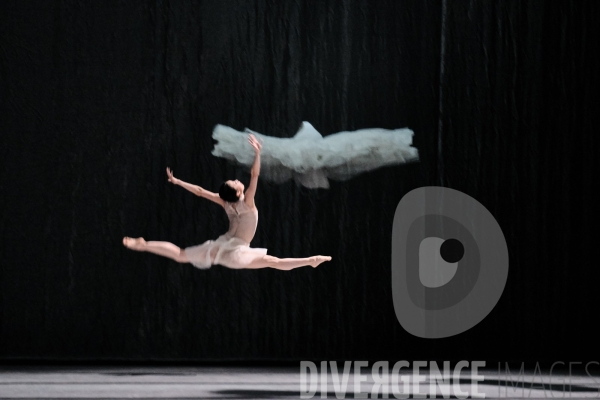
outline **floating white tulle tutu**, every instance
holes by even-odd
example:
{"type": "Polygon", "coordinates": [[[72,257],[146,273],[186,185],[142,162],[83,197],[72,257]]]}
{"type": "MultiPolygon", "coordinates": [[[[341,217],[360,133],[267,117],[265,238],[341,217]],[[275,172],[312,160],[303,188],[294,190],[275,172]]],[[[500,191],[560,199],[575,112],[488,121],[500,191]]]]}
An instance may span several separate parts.
{"type": "Polygon", "coordinates": [[[378,128],[339,132],[323,137],[309,122],[303,122],[301,127],[293,138],[279,138],[267,136],[247,129],[241,132],[225,125],[216,125],[213,131],[213,138],[218,141],[211,154],[250,167],[254,159],[254,152],[245,139],[248,133],[252,133],[262,142],[261,161],[261,178],[277,183],[283,182],[293,178],[300,184],[308,188],[329,188],[328,179],[345,180],[358,174],[385,166],[396,165],[418,160],[418,150],[412,146],[413,131],[407,128],[391,130],[378,128]]]}

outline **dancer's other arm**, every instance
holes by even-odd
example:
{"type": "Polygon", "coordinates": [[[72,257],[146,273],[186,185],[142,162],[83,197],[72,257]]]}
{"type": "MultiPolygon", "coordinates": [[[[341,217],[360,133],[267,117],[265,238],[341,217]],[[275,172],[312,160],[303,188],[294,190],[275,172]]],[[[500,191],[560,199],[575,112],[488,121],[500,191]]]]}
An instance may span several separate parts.
{"type": "Polygon", "coordinates": [[[224,207],[224,202],[217,193],[210,192],[197,185],[190,184],[174,177],[172,172],[170,168],[167,168],[168,181],[176,185],[180,186],[198,196],[205,198],[218,204],[224,207]]]}
{"type": "Polygon", "coordinates": [[[255,152],[255,156],[253,164],[251,168],[251,178],[250,183],[246,191],[244,200],[247,205],[251,207],[255,207],[254,198],[256,191],[258,178],[260,173],[260,158],[261,144],[254,135],[250,134],[248,137],[248,141],[253,148],[255,152]]]}

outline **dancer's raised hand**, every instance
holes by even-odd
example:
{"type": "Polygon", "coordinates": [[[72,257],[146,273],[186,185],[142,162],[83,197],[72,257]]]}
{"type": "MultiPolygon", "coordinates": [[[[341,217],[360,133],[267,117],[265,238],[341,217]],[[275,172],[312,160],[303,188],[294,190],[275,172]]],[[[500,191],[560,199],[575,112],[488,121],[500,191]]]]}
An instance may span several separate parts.
{"type": "Polygon", "coordinates": [[[250,144],[254,149],[256,153],[260,153],[262,146],[262,145],[256,138],[253,134],[249,134],[248,137],[248,141],[250,144]]]}
{"type": "Polygon", "coordinates": [[[174,184],[177,184],[179,180],[173,176],[173,174],[172,170],[168,167],[167,168],[168,181],[174,184]]]}

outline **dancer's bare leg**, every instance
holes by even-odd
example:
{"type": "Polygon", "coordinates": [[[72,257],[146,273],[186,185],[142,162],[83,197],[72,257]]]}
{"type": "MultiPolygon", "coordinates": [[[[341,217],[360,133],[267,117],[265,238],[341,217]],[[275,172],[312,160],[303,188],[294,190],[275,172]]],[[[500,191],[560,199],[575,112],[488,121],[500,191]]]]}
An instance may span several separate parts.
{"type": "Polygon", "coordinates": [[[160,241],[150,241],[146,242],[143,238],[135,238],[124,237],[123,242],[124,246],[132,250],[149,252],[169,258],[180,263],[185,263],[189,262],[185,254],[185,251],[172,243],[160,241]]]}
{"type": "Polygon", "coordinates": [[[265,255],[260,259],[253,262],[246,268],[253,269],[264,268],[268,267],[283,270],[289,270],[304,266],[309,266],[316,267],[323,262],[332,260],[330,256],[316,256],[304,258],[279,258],[268,255],[265,255]]]}

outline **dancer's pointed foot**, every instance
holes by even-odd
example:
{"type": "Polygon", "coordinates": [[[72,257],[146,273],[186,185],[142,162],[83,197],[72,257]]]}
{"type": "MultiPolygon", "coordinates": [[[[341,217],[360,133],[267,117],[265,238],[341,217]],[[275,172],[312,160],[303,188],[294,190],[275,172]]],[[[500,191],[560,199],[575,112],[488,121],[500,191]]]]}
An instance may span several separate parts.
{"type": "Polygon", "coordinates": [[[123,240],[123,245],[128,248],[132,250],[139,251],[144,251],[146,246],[146,241],[142,238],[134,238],[124,237],[123,240]]]}
{"type": "Polygon", "coordinates": [[[310,257],[310,262],[309,262],[312,267],[315,268],[322,263],[327,261],[331,261],[332,257],[328,256],[319,256],[321,255],[317,256],[310,257]]]}

